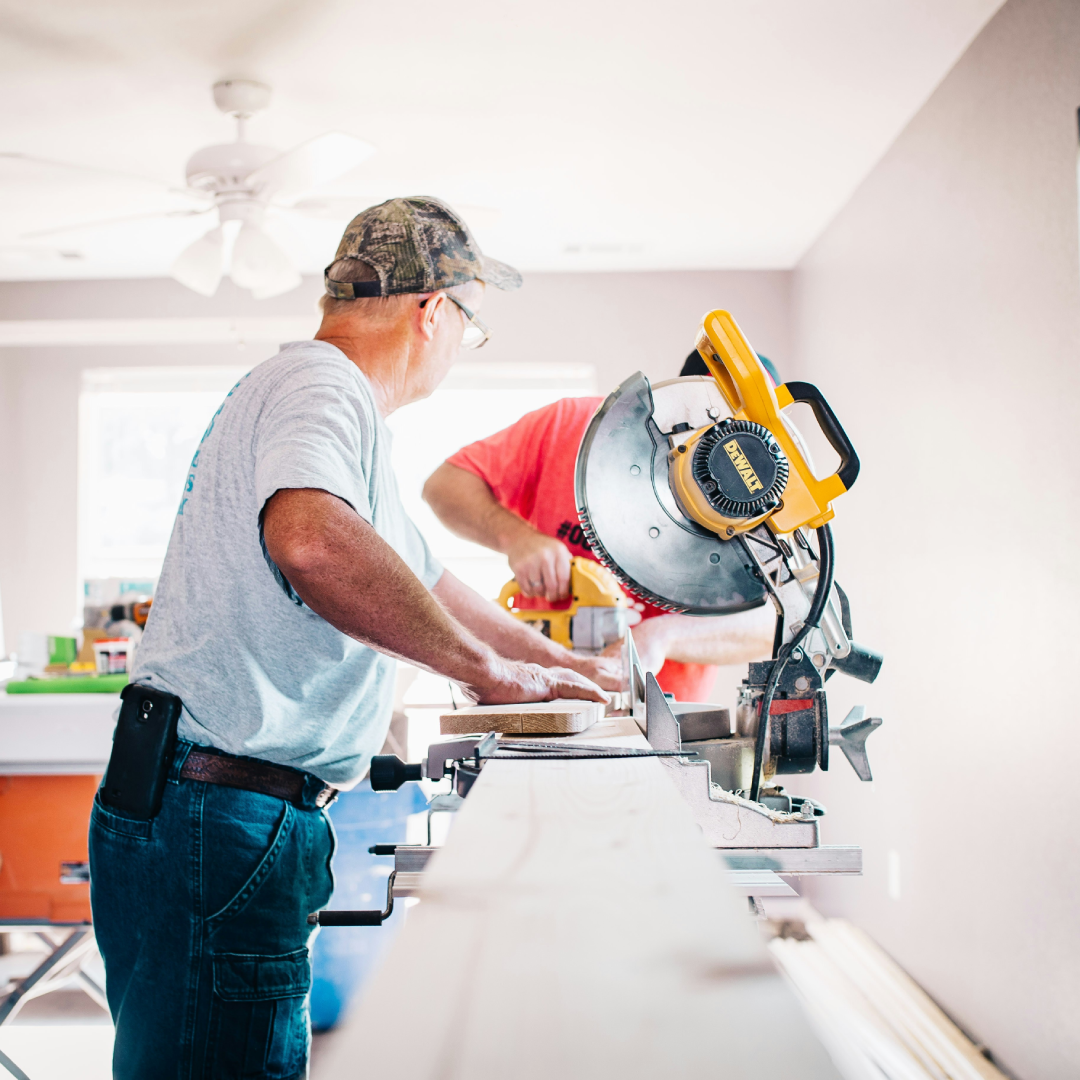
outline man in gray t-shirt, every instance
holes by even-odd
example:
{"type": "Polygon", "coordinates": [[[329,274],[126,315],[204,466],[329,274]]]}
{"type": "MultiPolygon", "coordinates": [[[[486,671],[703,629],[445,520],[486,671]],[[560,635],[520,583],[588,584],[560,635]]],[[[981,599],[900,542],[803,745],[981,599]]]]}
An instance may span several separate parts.
{"type": "Polygon", "coordinates": [[[458,683],[482,703],[526,702],[573,696],[604,700],[599,686],[619,687],[618,664],[609,658],[581,658],[549,641],[472,591],[438,564],[399,502],[384,416],[434,390],[462,347],[484,343],[489,332],[476,315],[486,286],[517,288],[518,272],[481,254],[466,226],[449,207],[431,198],[395,199],[364,212],[350,224],[327,275],[323,322],[315,341],[288,344],[235,385],[211,421],[192,462],[132,681],[180,698],[179,743],[158,815],[146,821],[96,800],[91,823],[92,904],[116,1034],[113,1075],[120,1080],[189,1076],[302,1077],[307,1066],[308,914],[327,904],[332,836],[323,809],[336,789],[356,784],[385,738],[390,718],[395,658],[406,659],[458,683]]]}

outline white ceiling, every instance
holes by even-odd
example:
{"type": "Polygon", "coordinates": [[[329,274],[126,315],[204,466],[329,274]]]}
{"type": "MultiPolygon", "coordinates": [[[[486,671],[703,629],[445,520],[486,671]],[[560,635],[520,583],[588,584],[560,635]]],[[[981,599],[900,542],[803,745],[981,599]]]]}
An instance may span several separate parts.
{"type": "MultiPolygon", "coordinates": [[[[284,149],[326,130],[343,130],[375,144],[380,152],[326,191],[358,195],[356,209],[396,194],[434,194],[468,207],[483,248],[527,270],[790,267],[812,243],[997,8],[1002,0],[635,0],[549,0],[543,3],[334,0],[43,0],[0,0],[0,149],[129,172],[180,186],[185,159],[199,146],[232,139],[232,124],[211,104],[210,85],[219,78],[247,76],[273,84],[274,103],[250,123],[250,140],[284,149]]],[[[205,218],[93,228],[30,243],[19,238],[34,229],[182,205],[140,181],[50,169],[0,157],[0,279],[163,276],[179,250],[207,228],[205,218]]],[[[276,234],[305,272],[318,272],[329,259],[344,221],[278,225],[276,234]]]]}

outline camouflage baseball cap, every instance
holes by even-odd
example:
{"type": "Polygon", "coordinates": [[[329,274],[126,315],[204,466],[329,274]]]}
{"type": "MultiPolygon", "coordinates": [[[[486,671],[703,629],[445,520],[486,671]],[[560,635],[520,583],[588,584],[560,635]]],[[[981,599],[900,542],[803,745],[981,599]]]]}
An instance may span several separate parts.
{"type": "Polygon", "coordinates": [[[342,282],[330,279],[328,267],[324,276],[326,293],[333,298],[348,300],[364,297],[431,292],[477,279],[503,290],[518,289],[522,283],[521,273],[506,264],[484,256],[464,221],[445,203],[433,197],[409,197],[392,199],[364,211],[352,220],[344,232],[334,260],[355,259],[368,264],[378,274],[378,281],[342,282]]]}

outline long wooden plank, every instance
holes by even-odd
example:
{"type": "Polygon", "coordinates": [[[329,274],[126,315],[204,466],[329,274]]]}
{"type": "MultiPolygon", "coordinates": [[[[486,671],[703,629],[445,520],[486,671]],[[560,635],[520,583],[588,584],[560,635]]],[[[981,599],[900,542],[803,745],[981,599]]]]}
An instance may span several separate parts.
{"type": "MultiPolygon", "coordinates": [[[[789,989],[772,965],[743,898],[735,895],[673,784],[655,758],[604,761],[494,761],[487,764],[452,826],[448,844],[428,864],[418,904],[320,1072],[337,1077],[390,1075],[407,1080],[547,1080],[567,1078],[606,1080],[784,1077],[788,1080],[836,1080],[837,1075],[789,989]]],[[[622,731],[609,719],[576,742],[622,731]]]]}
{"type": "Polygon", "coordinates": [[[593,726],[604,714],[604,704],[580,700],[568,700],[510,705],[478,706],[458,710],[440,715],[440,734],[467,734],[492,731],[509,734],[544,734],[561,735],[579,733],[593,726]]]}
{"type": "Polygon", "coordinates": [[[862,1073],[872,1073],[875,1068],[891,1080],[894,1076],[919,1080],[1006,1080],[1003,1074],[989,1062],[931,998],[865,933],[840,918],[807,920],[810,940],[776,939],[770,947],[802,995],[825,1041],[837,1044],[862,1073]]]}

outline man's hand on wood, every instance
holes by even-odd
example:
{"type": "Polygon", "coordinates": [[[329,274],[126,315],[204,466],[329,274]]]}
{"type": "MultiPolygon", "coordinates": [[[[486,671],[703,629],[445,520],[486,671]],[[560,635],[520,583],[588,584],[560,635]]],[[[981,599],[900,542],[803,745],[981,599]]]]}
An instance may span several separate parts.
{"type": "Polygon", "coordinates": [[[492,673],[493,681],[464,684],[466,690],[476,698],[478,704],[504,704],[534,702],[564,698],[577,698],[607,703],[608,697],[592,681],[567,668],[545,667],[532,663],[504,660],[501,665],[502,670],[497,669],[492,673]]]}

